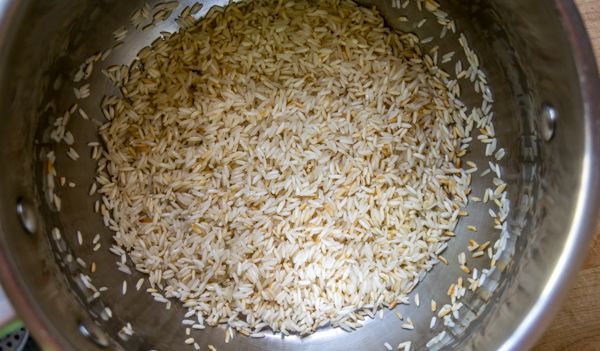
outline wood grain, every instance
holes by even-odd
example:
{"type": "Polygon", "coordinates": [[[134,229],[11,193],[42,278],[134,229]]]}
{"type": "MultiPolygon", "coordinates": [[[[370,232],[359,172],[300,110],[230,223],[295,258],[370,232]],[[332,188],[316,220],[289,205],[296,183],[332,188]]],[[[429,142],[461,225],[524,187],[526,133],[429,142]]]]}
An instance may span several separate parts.
{"type": "MultiPolygon", "coordinates": [[[[589,351],[600,351],[600,232],[596,237],[585,262],[577,277],[573,287],[569,292],[566,300],[549,328],[533,350],[536,351],[562,351],[566,350],[589,351]]],[[[600,61],[600,0],[575,0],[586,25],[598,61],[600,61]]]]}
{"type": "Polygon", "coordinates": [[[597,0],[575,0],[586,26],[596,54],[596,58],[600,58],[600,2],[597,0]]]}

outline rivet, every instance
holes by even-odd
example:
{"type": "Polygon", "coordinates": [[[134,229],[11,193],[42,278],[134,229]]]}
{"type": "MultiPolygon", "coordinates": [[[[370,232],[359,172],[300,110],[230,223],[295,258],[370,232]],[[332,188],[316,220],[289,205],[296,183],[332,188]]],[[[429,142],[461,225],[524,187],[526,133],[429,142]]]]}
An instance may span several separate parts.
{"type": "Polygon", "coordinates": [[[541,126],[541,133],[544,141],[549,142],[554,137],[558,115],[558,114],[555,108],[547,104],[545,104],[542,108],[540,124],[541,126]]]}
{"type": "Polygon", "coordinates": [[[33,206],[30,202],[23,198],[19,198],[17,201],[16,210],[17,215],[20,221],[23,228],[28,234],[32,234],[36,233],[38,229],[38,225],[36,215],[33,206]]]}

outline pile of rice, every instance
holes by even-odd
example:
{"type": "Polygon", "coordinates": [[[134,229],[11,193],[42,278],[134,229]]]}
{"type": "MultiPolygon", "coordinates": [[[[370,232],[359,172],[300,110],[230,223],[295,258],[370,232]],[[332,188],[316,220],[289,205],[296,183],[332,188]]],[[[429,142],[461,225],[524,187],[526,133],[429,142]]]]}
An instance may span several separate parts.
{"type": "Polygon", "coordinates": [[[470,177],[460,166],[474,121],[459,98],[456,82],[424,56],[414,35],[391,31],[376,10],[358,6],[350,1],[295,1],[274,3],[261,0],[234,4],[212,12],[194,26],[161,38],[141,51],[129,68],[112,71],[123,96],[106,98],[103,108],[110,120],[99,129],[105,145],[97,177],[105,208],[105,221],[114,232],[116,243],[126,251],[138,270],[147,274],[156,299],[177,298],[189,310],[200,314],[207,325],[226,323],[247,335],[268,328],[285,333],[308,334],[329,323],[347,329],[357,328],[365,315],[407,301],[407,295],[435,263],[455,227],[469,193],[470,177]]]}

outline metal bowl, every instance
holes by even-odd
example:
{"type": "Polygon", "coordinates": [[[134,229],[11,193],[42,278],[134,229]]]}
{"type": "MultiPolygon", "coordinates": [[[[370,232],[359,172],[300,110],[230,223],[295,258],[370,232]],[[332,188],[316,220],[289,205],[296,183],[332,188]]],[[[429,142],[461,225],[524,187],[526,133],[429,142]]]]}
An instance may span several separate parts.
{"type": "MultiPolygon", "coordinates": [[[[328,326],[307,337],[270,335],[261,340],[238,336],[225,345],[223,327],[209,328],[195,334],[196,342],[215,345],[219,350],[361,350],[382,349],[384,344],[412,340],[414,349],[527,349],[545,328],[585,255],[595,230],[599,207],[600,171],[598,160],[600,150],[599,81],[591,48],[574,4],[568,0],[490,0],[470,1],[448,0],[443,5],[480,57],[495,97],[495,123],[499,142],[509,153],[501,164],[512,204],[506,248],[482,288],[464,298],[460,321],[451,326],[428,327],[431,314],[427,307],[401,306],[395,308],[414,319],[415,331],[403,330],[393,311],[385,310],[384,318],[366,321],[364,326],[351,334],[328,326]]],[[[183,1],[170,19],[146,31],[133,31],[128,16],[142,5],[142,1],[92,0],[6,1],[0,2],[0,141],[0,164],[4,164],[0,179],[0,279],[17,312],[44,348],[55,350],[93,350],[107,348],[116,350],[183,349],[185,334],[181,322],[184,311],[176,302],[169,311],[146,294],[131,292],[140,274],[126,275],[116,271],[116,258],[105,249],[94,252],[90,244],[92,235],[101,232],[103,248],[111,246],[111,235],[93,209],[96,198],[86,196],[96,164],[87,156],[74,163],[57,151],[57,168],[79,186],[62,190],[63,211],[54,211],[45,198],[43,160],[46,152],[58,147],[49,142],[47,131],[55,117],[72,104],[72,75],[85,58],[114,44],[111,33],[121,26],[131,28],[123,46],[112,53],[102,64],[129,63],[140,49],[153,41],[161,31],[177,30],[173,19],[188,1],[183,1]],[[76,256],[98,263],[93,283],[112,288],[95,299],[80,281],[80,273],[89,270],[76,263],[76,256]],[[118,332],[126,322],[132,323],[135,334],[129,338],[118,332]],[[89,234],[81,248],[75,242],[75,230],[89,234]],[[119,289],[124,278],[129,282],[130,292],[122,297],[119,289]],[[50,229],[59,226],[64,234],[60,239],[50,237],[50,229]],[[108,305],[114,316],[107,320],[103,312],[108,305]]],[[[446,287],[460,275],[458,265],[436,266],[414,290],[426,304],[431,297],[442,303],[447,300],[446,287]]],[[[402,10],[392,8],[392,1],[363,1],[364,5],[376,5],[391,26],[414,32],[421,37],[440,34],[433,20],[418,28],[397,20],[401,14],[413,19],[431,16],[412,5],[402,10]]],[[[461,220],[456,232],[465,234],[467,223],[480,227],[475,239],[482,242],[499,238],[490,223],[486,207],[471,203],[469,220],[461,220]]],[[[105,82],[98,66],[90,79],[93,95],[80,103],[94,119],[103,120],[98,104],[104,94],[113,93],[114,88],[105,82]]],[[[82,155],[89,155],[85,144],[98,138],[94,124],[75,118],[70,124],[78,141],[74,148],[82,155]]],[[[465,248],[469,235],[460,235],[451,241],[446,256],[452,259],[465,248]]],[[[474,144],[468,159],[486,163],[481,146],[474,144]]],[[[474,194],[488,187],[490,179],[474,177],[474,194]]],[[[448,51],[457,47],[457,41],[448,39],[431,42],[448,51]]],[[[224,1],[207,0],[198,16],[224,1]]],[[[464,100],[473,102],[476,95],[465,87],[464,100]]]]}

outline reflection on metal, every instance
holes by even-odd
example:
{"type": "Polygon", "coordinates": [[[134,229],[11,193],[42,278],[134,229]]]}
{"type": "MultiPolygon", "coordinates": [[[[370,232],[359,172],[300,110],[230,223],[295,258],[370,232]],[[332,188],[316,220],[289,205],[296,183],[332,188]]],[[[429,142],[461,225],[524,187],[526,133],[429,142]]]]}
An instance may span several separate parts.
{"type": "Polygon", "coordinates": [[[544,105],[542,108],[541,118],[540,122],[541,128],[541,134],[544,140],[548,142],[553,138],[555,131],[558,115],[556,109],[549,105],[544,105]]]}
{"type": "Polygon", "coordinates": [[[90,339],[97,345],[103,348],[108,347],[109,343],[108,339],[104,332],[101,330],[99,326],[88,320],[83,320],[85,321],[80,322],[78,329],[83,336],[90,339]]]}
{"type": "Polygon", "coordinates": [[[32,204],[25,199],[21,197],[17,202],[16,208],[16,212],[22,225],[24,230],[29,234],[33,234],[37,232],[38,226],[35,211],[32,207],[32,204]]]}

